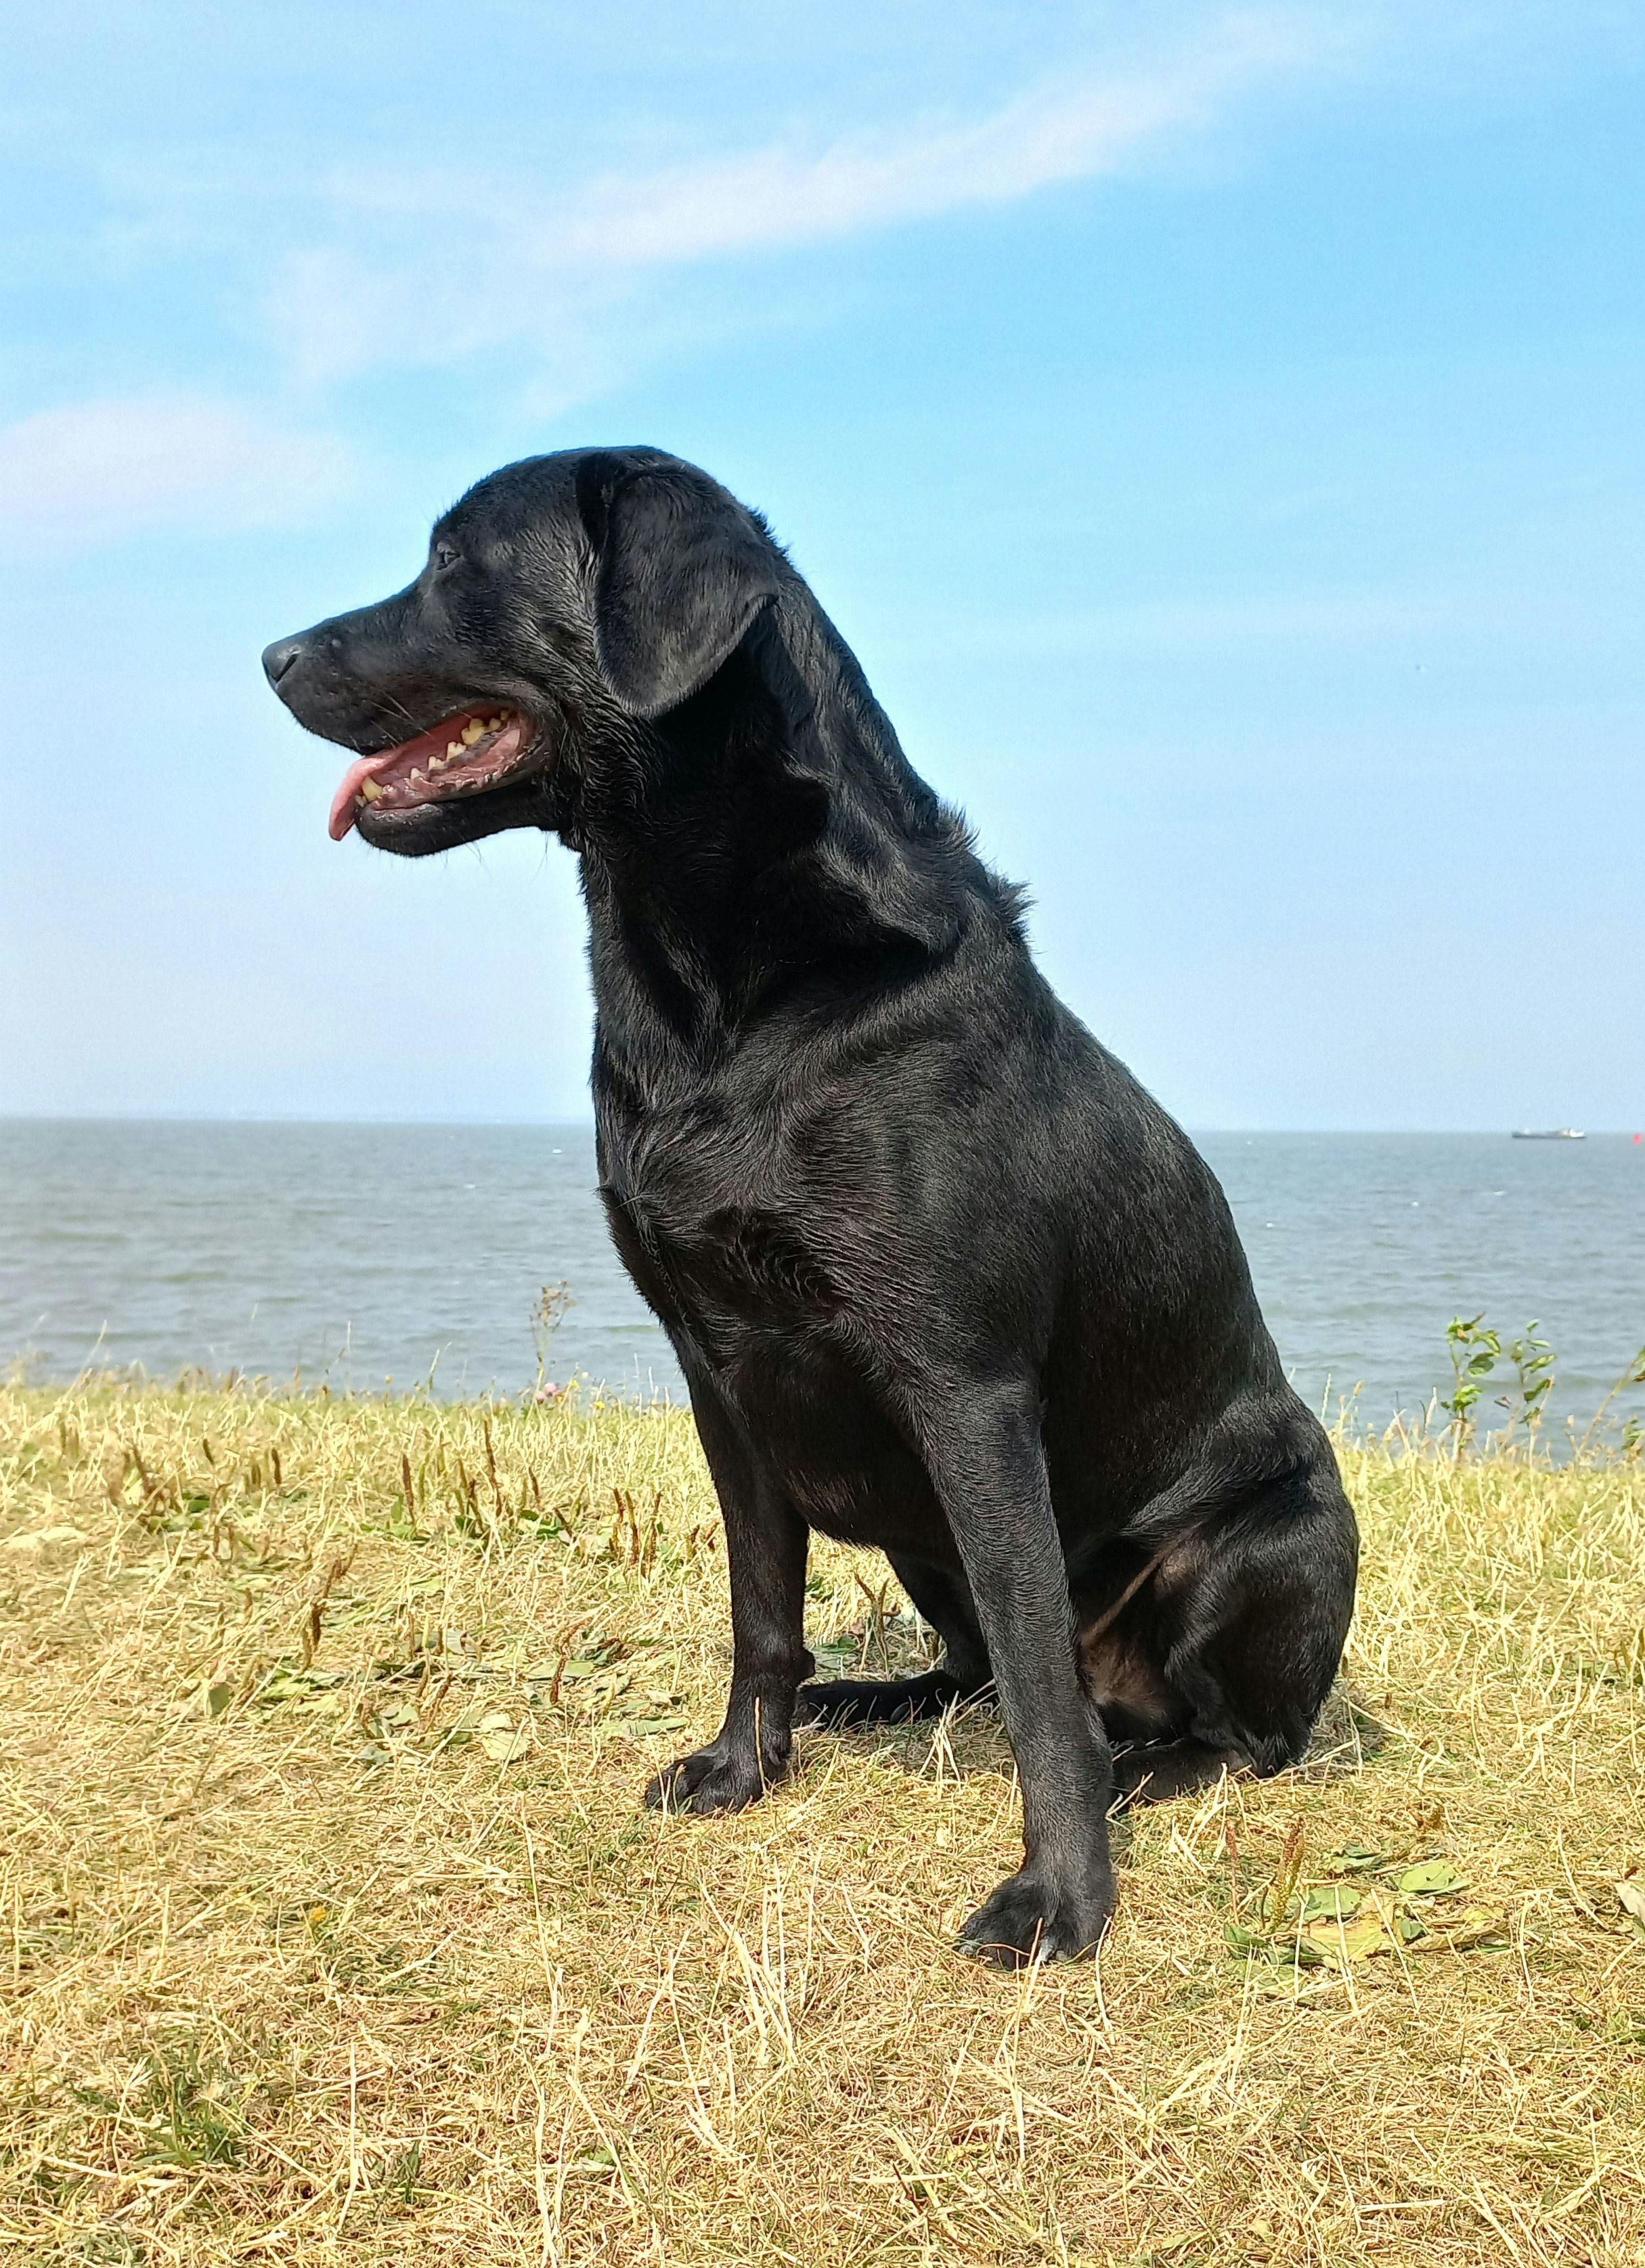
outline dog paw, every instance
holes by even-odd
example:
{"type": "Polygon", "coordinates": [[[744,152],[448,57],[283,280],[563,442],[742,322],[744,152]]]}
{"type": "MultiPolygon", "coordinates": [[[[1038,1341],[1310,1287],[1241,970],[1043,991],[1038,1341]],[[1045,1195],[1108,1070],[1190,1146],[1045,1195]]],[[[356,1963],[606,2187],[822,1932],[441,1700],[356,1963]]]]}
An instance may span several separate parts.
{"type": "Polygon", "coordinates": [[[1111,1919],[1114,1903],[1112,1878],[1106,1867],[1079,1885],[1055,1884],[1026,1868],[1006,1880],[963,1926],[958,1940],[961,1951],[1003,1968],[1017,1968],[1047,1962],[1088,1958],[1095,1952],[1111,1919]]]}
{"type": "Polygon", "coordinates": [[[714,1745],[678,1758],[648,1784],[644,1799],[647,1808],[667,1813],[689,1813],[704,1815],[737,1811],[761,1799],[770,1784],[753,1761],[730,1756],[714,1745]]]}

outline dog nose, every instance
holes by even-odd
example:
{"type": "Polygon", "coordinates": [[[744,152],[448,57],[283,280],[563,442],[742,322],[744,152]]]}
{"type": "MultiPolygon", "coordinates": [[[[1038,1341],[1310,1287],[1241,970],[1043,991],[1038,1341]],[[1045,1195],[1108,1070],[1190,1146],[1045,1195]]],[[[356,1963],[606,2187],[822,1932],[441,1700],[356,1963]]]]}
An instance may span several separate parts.
{"type": "Polygon", "coordinates": [[[275,641],[267,647],[262,656],[263,668],[271,686],[277,688],[302,651],[303,640],[299,636],[275,641]]]}

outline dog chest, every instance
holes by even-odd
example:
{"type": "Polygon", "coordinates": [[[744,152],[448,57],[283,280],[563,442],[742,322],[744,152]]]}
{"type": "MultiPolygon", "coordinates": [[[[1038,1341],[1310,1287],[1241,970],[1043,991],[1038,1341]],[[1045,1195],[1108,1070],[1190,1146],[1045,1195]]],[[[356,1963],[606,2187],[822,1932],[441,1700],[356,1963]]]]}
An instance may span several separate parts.
{"type": "Polygon", "coordinates": [[[822,1241],[808,1235],[802,1221],[776,1208],[714,1200],[692,1204],[675,1190],[618,1186],[608,1180],[600,1190],[620,1254],[639,1287],[666,1322],[676,1321],[694,1329],[722,1314],[752,1322],[824,1320],[838,1307],[838,1294],[822,1241]]]}

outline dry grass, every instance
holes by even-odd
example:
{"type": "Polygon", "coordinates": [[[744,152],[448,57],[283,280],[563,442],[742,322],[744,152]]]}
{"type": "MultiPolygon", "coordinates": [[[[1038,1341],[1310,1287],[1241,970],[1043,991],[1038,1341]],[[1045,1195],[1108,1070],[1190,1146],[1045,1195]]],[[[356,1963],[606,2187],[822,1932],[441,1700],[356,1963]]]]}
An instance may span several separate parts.
{"type": "MultiPolygon", "coordinates": [[[[30,2263],[726,2264],[1105,2263],[1639,2263],[1645,2255],[1645,1951],[1613,1885],[1645,1859],[1640,1570],[1645,1564],[1645,1476],[1636,1463],[1535,1471],[1510,1461],[1347,1454],[1368,1541],[1366,1581],[1333,1751],[1304,1773],[1140,1814],[1121,1830],[1122,1917],[1099,1965],[1002,1980],[950,1953],[955,1923],[1014,1860],[1018,1825],[1006,1749],[989,1713],[889,1735],[805,1736],[796,1782],[734,1822],[657,1822],[636,1808],[640,1783],[685,1737],[712,1730],[727,1663],[723,1561],[694,1434],[677,1413],[500,1410],[114,1390],[0,1395],[4,2237],[30,2263]],[[1395,1862],[1446,1856],[1469,1887],[1426,1902],[1430,1928],[1372,1959],[1308,1967],[1229,1946],[1277,1873],[1317,1885],[1356,1844],[1395,1862]]],[[[812,1587],[813,1634],[893,1661],[919,1645],[874,1562],[822,1549],[812,1587]]]]}

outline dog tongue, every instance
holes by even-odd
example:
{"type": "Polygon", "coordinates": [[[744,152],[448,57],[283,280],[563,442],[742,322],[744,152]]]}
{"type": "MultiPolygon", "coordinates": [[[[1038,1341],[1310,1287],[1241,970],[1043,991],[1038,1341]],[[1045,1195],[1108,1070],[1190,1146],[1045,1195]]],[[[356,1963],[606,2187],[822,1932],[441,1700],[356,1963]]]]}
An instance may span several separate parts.
{"type": "Polygon", "coordinates": [[[376,755],[357,758],[348,769],[337,790],[329,813],[328,831],[332,840],[341,842],[355,825],[358,800],[362,784],[392,764],[402,751],[397,747],[376,755]]]}

